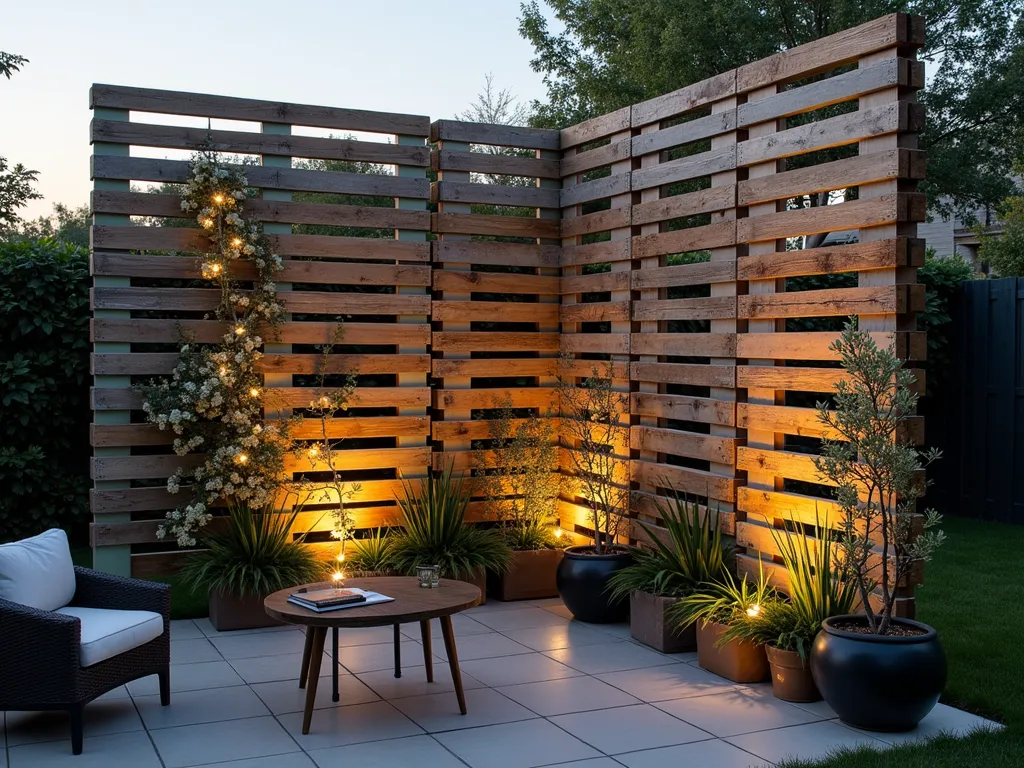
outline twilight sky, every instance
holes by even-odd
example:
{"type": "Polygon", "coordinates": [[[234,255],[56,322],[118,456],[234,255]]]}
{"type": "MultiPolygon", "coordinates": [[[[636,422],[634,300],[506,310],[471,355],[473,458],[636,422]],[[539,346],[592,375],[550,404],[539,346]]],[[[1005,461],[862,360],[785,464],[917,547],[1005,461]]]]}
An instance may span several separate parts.
{"type": "Polygon", "coordinates": [[[90,189],[88,88],[95,82],[427,115],[434,119],[452,117],[474,101],[489,71],[497,88],[509,88],[524,102],[544,96],[541,78],[529,68],[533,48],[518,35],[519,0],[209,0],[0,0],[0,50],[23,55],[31,61],[9,81],[0,77],[0,156],[41,172],[38,187],[46,199],[30,203],[21,213],[25,219],[48,213],[55,201],[74,206],[86,203],[90,189]]]}

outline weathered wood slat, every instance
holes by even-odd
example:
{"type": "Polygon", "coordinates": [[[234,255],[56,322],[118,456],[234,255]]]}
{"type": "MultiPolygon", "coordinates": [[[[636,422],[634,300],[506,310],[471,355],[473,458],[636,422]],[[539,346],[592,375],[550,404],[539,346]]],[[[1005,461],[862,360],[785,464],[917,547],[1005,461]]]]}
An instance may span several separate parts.
{"type": "MultiPolygon", "coordinates": [[[[714,223],[675,231],[640,236],[632,238],[632,252],[634,258],[645,258],[653,256],[697,251],[730,245],[737,242],[739,221],[722,221],[714,223]]],[[[753,221],[753,219],[741,221],[753,221]]]]}
{"type": "Polygon", "coordinates": [[[835,485],[819,473],[814,463],[814,457],[806,454],[742,446],[736,450],[736,467],[740,470],[775,474],[780,477],[826,485],[835,485]]]}
{"type": "Polygon", "coordinates": [[[631,113],[631,127],[636,128],[682,114],[700,107],[733,95],[736,91],[736,70],[731,70],[633,106],[631,113]]]}
{"type": "Polygon", "coordinates": [[[91,123],[91,141],[165,148],[283,156],[387,164],[398,164],[424,167],[430,165],[430,153],[426,146],[421,147],[341,138],[329,138],[196,128],[110,120],[94,118],[91,123]]]}
{"type": "Polygon", "coordinates": [[[652,320],[725,319],[734,317],[736,313],[736,296],[731,296],[684,299],[665,299],[633,302],[632,319],[637,321],[652,320]]]}
{"type": "Polygon", "coordinates": [[[433,289],[464,293],[475,292],[515,294],[556,294],[560,291],[559,277],[523,274],[507,274],[477,271],[445,270],[438,270],[433,272],[433,289]]]}
{"type": "Polygon", "coordinates": [[[735,403],[728,401],[680,395],[645,393],[633,392],[630,397],[630,414],[731,426],[736,424],[735,403]]]}
{"type": "Polygon", "coordinates": [[[737,302],[737,310],[739,318],[765,318],[844,316],[863,314],[876,314],[918,312],[924,309],[924,285],[893,285],[885,286],[829,289],[740,296],[737,302]]]}
{"type": "Polygon", "coordinates": [[[628,226],[630,222],[631,209],[628,205],[620,208],[615,208],[565,219],[561,223],[561,237],[566,238],[595,233],[628,226]]]}
{"type": "Polygon", "coordinates": [[[631,333],[630,350],[633,354],[710,357],[734,357],[736,353],[737,334],[728,333],[631,333]]]}
{"type": "Polygon", "coordinates": [[[630,192],[630,172],[624,172],[562,188],[560,195],[560,206],[565,208],[630,192]]]}
{"type": "Polygon", "coordinates": [[[431,156],[431,164],[434,170],[444,170],[550,179],[560,178],[562,174],[559,160],[504,155],[485,152],[467,152],[445,149],[434,151],[431,156]]]}
{"type": "Polygon", "coordinates": [[[737,240],[749,242],[771,240],[825,232],[840,231],[910,221],[924,221],[926,217],[926,200],[924,194],[910,193],[894,193],[875,198],[854,200],[832,205],[798,209],[738,220],[736,224],[737,240]]]}
{"type": "MultiPolygon", "coordinates": [[[[404,197],[426,199],[429,195],[429,181],[422,179],[385,175],[313,170],[280,168],[269,166],[235,166],[224,164],[243,171],[250,186],[267,189],[392,197],[404,197]]],[[[180,184],[188,179],[189,161],[100,155],[93,155],[92,160],[92,178],[116,179],[180,184]]]]}
{"type": "Polygon", "coordinates": [[[613,112],[565,128],[560,131],[560,145],[563,150],[578,145],[589,143],[630,128],[630,107],[624,107],[613,112]]]}
{"type": "MultiPolygon", "coordinates": [[[[91,334],[95,342],[178,343],[185,337],[201,343],[215,343],[223,339],[226,327],[223,322],[211,320],[170,320],[93,318],[91,334]]],[[[426,324],[344,323],[341,344],[376,344],[428,343],[430,327],[426,324]]],[[[334,322],[294,322],[285,324],[277,330],[276,340],[282,343],[321,344],[334,342],[339,326],[334,322]]],[[[261,337],[275,340],[274,329],[261,329],[261,337]]]]}
{"type": "Polygon", "coordinates": [[[667,464],[633,460],[630,464],[630,481],[653,487],[671,487],[682,494],[690,494],[728,502],[732,502],[736,495],[738,480],[713,474],[709,472],[667,464]]]}
{"type": "Polygon", "coordinates": [[[740,67],[735,72],[735,92],[742,93],[774,83],[784,83],[813,75],[854,62],[861,56],[903,44],[915,46],[924,45],[923,24],[917,23],[921,18],[900,14],[889,14],[856,27],[788,50],[740,67]]]}
{"type": "Polygon", "coordinates": [[[558,394],[555,389],[548,387],[530,388],[490,389],[434,389],[434,407],[443,409],[447,408],[462,409],[491,409],[499,407],[506,396],[511,399],[514,408],[534,408],[549,409],[557,407],[558,394]]]}
{"type": "Polygon", "coordinates": [[[557,352],[559,348],[559,333],[521,332],[516,333],[467,331],[465,332],[437,332],[433,334],[432,343],[435,350],[449,352],[469,352],[476,351],[509,352],[531,351],[544,352],[557,352]]]}
{"type": "MultiPolygon", "coordinates": [[[[562,352],[606,354],[629,354],[629,335],[625,333],[565,333],[561,337],[560,347],[562,352]]],[[[586,375],[589,375],[590,371],[588,366],[586,375]]]]}
{"type": "Polygon", "coordinates": [[[542,377],[555,376],[559,361],[555,358],[514,358],[512,359],[484,359],[456,360],[436,359],[432,361],[432,374],[437,377],[463,376],[478,377],[506,377],[527,376],[542,377]]]}
{"type": "MultiPolygon", "coordinates": [[[[825,360],[836,361],[839,357],[828,348],[840,335],[835,332],[788,332],[784,333],[744,333],[737,336],[737,357],[753,359],[825,360]]],[[[880,347],[888,347],[895,339],[895,354],[902,359],[921,360],[925,349],[925,334],[917,332],[901,332],[893,334],[873,331],[870,336],[880,347]]]]}
{"type": "Polygon", "coordinates": [[[540,208],[556,208],[560,206],[558,190],[533,187],[509,186],[498,184],[472,183],[441,181],[431,185],[431,202],[457,202],[540,208]]]}
{"type": "MultiPolygon", "coordinates": [[[[559,166],[562,177],[576,177],[588,171],[605,167],[629,158],[631,154],[631,146],[629,141],[620,140],[598,147],[577,153],[565,152],[559,166]]],[[[567,183],[578,183],[577,179],[567,178],[563,184],[568,187],[567,183]]]]}
{"type": "Polygon", "coordinates": [[[745,206],[772,200],[783,200],[799,195],[826,192],[853,186],[892,179],[923,179],[925,170],[925,152],[901,148],[896,148],[852,157],[743,181],[737,185],[737,204],[745,206]]]}
{"type": "Polygon", "coordinates": [[[557,130],[530,128],[515,126],[447,120],[436,120],[430,126],[430,142],[444,141],[545,150],[560,150],[559,132],[557,130]]]}
{"type": "Polygon", "coordinates": [[[742,127],[790,116],[857,98],[866,94],[892,87],[909,87],[920,88],[924,86],[924,63],[902,58],[895,58],[781,92],[777,95],[740,105],[737,109],[737,126],[742,127]]]}
{"type": "Polygon", "coordinates": [[[800,366],[737,366],[736,386],[746,388],[788,390],[792,391],[834,393],[834,384],[841,380],[850,380],[840,368],[812,368],[800,366]]]}
{"type": "Polygon", "coordinates": [[[624,272],[605,272],[595,274],[585,275],[563,276],[560,280],[560,293],[564,295],[592,292],[604,292],[630,290],[630,275],[636,273],[624,272]]]}
{"type": "Polygon", "coordinates": [[[738,438],[721,437],[677,430],[634,425],[630,429],[630,448],[665,454],[683,456],[715,462],[731,464],[735,458],[738,438]]]}
{"type": "Polygon", "coordinates": [[[910,266],[923,267],[925,254],[925,242],[918,239],[895,238],[893,239],[741,257],[737,261],[737,279],[744,280],[841,273],[910,266]]]}
{"type": "Polygon", "coordinates": [[[690,120],[658,131],[637,135],[631,140],[633,157],[661,151],[735,130],[737,115],[736,111],[728,110],[690,120]]]}
{"type": "Polygon", "coordinates": [[[737,162],[737,147],[732,145],[714,149],[657,165],[647,169],[633,171],[631,175],[632,189],[636,191],[692,179],[734,169],[737,162]]]}
{"type": "MultiPolygon", "coordinates": [[[[245,202],[245,216],[268,222],[376,228],[430,229],[430,212],[370,206],[357,206],[253,200],[245,202]]],[[[102,191],[91,192],[92,209],[93,213],[111,213],[142,216],[181,218],[180,197],[176,195],[102,191]]]]}
{"type": "Polygon", "coordinates": [[[595,243],[564,246],[561,250],[561,266],[566,267],[629,260],[631,257],[629,241],[606,241],[595,243]]]}
{"type": "Polygon", "coordinates": [[[736,165],[742,167],[774,159],[782,159],[791,156],[854,143],[866,138],[904,131],[917,132],[924,128],[924,106],[901,101],[895,101],[888,104],[813,122],[776,132],[767,136],[742,142],[737,145],[736,165]]]}
{"type": "Polygon", "coordinates": [[[638,225],[653,223],[682,217],[715,212],[731,208],[736,205],[736,185],[730,184],[678,195],[671,196],[648,202],[633,205],[631,224],[638,225]]]}
{"type": "Polygon", "coordinates": [[[549,239],[557,239],[560,235],[560,222],[556,219],[545,219],[498,215],[437,213],[431,215],[432,230],[439,234],[471,234],[504,237],[515,237],[549,239]]]}
{"type": "Polygon", "coordinates": [[[433,245],[433,261],[440,263],[468,263],[493,266],[546,267],[554,268],[559,266],[559,257],[561,249],[557,246],[510,243],[455,241],[434,241],[433,245]]]}
{"type": "Polygon", "coordinates": [[[818,420],[817,411],[813,408],[803,408],[784,406],[738,403],[736,425],[742,428],[769,431],[799,436],[839,438],[839,434],[826,427],[818,420]]]}
{"type": "Polygon", "coordinates": [[[342,130],[417,136],[428,136],[429,117],[289,103],[103,84],[94,84],[90,90],[90,108],[101,107],[126,110],[230,119],[254,122],[284,123],[342,130]]]}
{"type": "Polygon", "coordinates": [[[434,301],[431,313],[434,321],[462,322],[483,321],[554,323],[558,317],[558,305],[549,303],[522,302],[466,301],[434,301]]]}
{"type": "Polygon", "coordinates": [[[631,271],[631,286],[633,290],[701,285],[722,282],[729,282],[736,279],[736,264],[731,261],[712,261],[631,271]]]}
{"type": "Polygon", "coordinates": [[[736,386],[736,367],[729,365],[710,365],[667,363],[639,363],[635,362],[630,364],[630,378],[637,381],[715,387],[731,388],[736,386]]]}
{"type": "Polygon", "coordinates": [[[559,309],[559,322],[566,323],[598,322],[607,321],[613,322],[620,321],[628,321],[630,317],[630,302],[626,301],[612,302],[584,303],[562,305],[559,309]]]}

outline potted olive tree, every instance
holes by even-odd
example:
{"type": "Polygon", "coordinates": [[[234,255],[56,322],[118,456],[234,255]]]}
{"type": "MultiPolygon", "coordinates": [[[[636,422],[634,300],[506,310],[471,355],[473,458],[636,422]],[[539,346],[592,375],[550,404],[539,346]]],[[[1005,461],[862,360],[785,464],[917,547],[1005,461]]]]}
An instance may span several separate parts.
{"type": "Polygon", "coordinates": [[[696,627],[692,624],[683,629],[669,618],[668,609],[682,597],[698,589],[699,585],[723,578],[733,554],[733,546],[723,542],[717,514],[708,509],[702,517],[700,507],[673,491],[669,498],[655,501],[668,541],[643,522],[637,521],[648,539],[633,550],[634,562],[611,577],[612,596],[616,599],[628,597],[630,602],[630,630],[633,638],[664,653],[674,653],[693,650],[696,646],[696,627]]]}
{"type": "Polygon", "coordinates": [[[475,493],[484,496],[488,515],[499,523],[499,530],[512,551],[511,563],[507,573],[489,573],[489,585],[497,598],[504,601],[556,597],[555,574],[563,554],[555,535],[556,514],[560,483],[558,472],[557,443],[551,417],[539,415],[532,411],[521,415],[508,395],[497,404],[488,424],[490,440],[487,446],[475,449],[476,468],[475,493]]]}
{"type": "Polygon", "coordinates": [[[801,702],[818,701],[821,697],[812,676],[808,660],[811,648],[824,620],[851,612],[857,594],[851,581],[842,579],[839,569],[833,561],[827,517],[821,527],[815,526],[815,545],[811,545],[806,537],[772,529],[772,534],[787,570],[788,600],[769,600],[750,616],[742,615],[724,634],[723,638],[745,640],[764,645],[770,669],[774,696],[783,700],[801,702]]]}
{"type": "Polygon", "coordinates": [[[914,378],[891,348],[881,348],[851,320],[832,346],[847,375],[835,385],[834,408],[819,402],[817,416],[828,432],[815,463],[821,477],[836,486],[836,498],[842,513],[838,554],[842,577],[854,583],[863,613],[826,618],[811,650],[811,671],[823,697],[845,723],[870,730],[901,731],[913,729],[937,702],[946,680],[946,660],[935,630],[929,625],[896,616],[898,592],[918,566],[930,558],[945,536],[936,529],[941,517],[932,509],[918,515],[915,502],[924,494],[923,470],[940,455],[936,450],[920,451],[912,444],[908,428],[919,398],[912,388],[914,378]]]}
{"type": "Polygon", "coordinates": [[[588,526],[592,532],[592,544],[569,547],[558,567],[556,580],[559,596],[578,620],[595,623],[624,621],[628,617],[629,601],[613,598],[609,592],[609,582],[613,574],[631,564],[633,555],[628,547],[617,543],[625,531],[624,520],[628,514],[630,493],[625,461],[615,456],[616,445],[628,447],[628,425],[620,422],[621,416],[628,412],[628,394],[614,389],[612,363],[607,360],[600,369],[595,362],[589,376],[578,384],[570,374],[571,360],[563,358],[558,384],[561,442],[567,456],[570,473],[563,479],[566,493],[588,509],[588,526]]]}

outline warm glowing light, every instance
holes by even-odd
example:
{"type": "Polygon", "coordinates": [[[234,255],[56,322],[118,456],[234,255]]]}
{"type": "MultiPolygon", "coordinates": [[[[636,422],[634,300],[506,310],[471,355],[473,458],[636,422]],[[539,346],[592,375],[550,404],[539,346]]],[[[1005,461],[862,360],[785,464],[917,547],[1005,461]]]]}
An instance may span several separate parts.
{"type": "Polygon", "coordinates": [[[254,398],[258,397],[260,393],[259,389],[255,387],[254,387],[249,390],[249,392],[250,396],[254,398]]]}
{"type": "Polygon", "coordinates": [[[241,239],[236,237],[232,240],[231,245],[236,248],[240,248],[243,243],[241,239]]]}
{"type": "Polygon", "coordinates": [[[336,560],[339,562],[344,562],[345,560],[345,553],[341,553],[337,556],[336,560]]]}
{"type": "Polygon", "coordinates": [[[324,396],[322,397],[321,397],[319,402],[322,407],[326,407],[330,405],[330,400],[328,397],[324,396]]]}
{"type": "Polygon", "coordinates": [[[341,571],[337,571],[333,573],[332,577],[334,581],[340,581],[345,578],[344,577],[344,573],[341,571]]]}
{"type": "Polygon", "coordinates": [[[221,366],[219,370],[219,375],[223,377],[227,375],[227,369],[225,366],[221,366]]]}
{"type": "Polygon", "coordinates": [[[219,205],[223,203],[224,201],[224,197],[223,195],[218,193],[213,196],[213,202],[219,205]]]}
{"type": "Polygon", "coordinates": [[[211,228],[215,225],[213,219],[209,218],[204,218],[201,225],[205,228],[211,228]]]}
{"type": "Polygon", "coordinates": [[[561,538],[563,534],[563,530],[559,527],[555,529],[554,535],[556,539],[560,539],[561,538]]]}
{"type": "Polygon", "coordinates": [[[236,462],[240,464],[245,464],[248,460],[248,456],[244,453],[240,453],[235,458],[236,462]]]}
{"type": "Polygon", "coordinates": [[[758,604],[754,604],[747,608],[746,612],[748,616],[752,618],[756,618],[760,613],[762,607],[758,604]]]}
{"type": "Polygon", "coordinates": [[[234,331],[236,335],[240,335],[238,336],[244,335],[245,331],[245,327],[241,325],[235,327],[234,331]]]}
{"type": "Polygon", "coordinates": [[[316,458],[318,456],[319,452],[318,446],[314,445],[309,448],[307,452],[308,457],[312,459],[316,458]]]}
{"type": "Polygon", "coordinates": [[[221,270],[221,264],[214,263],[209,266],[210,271],[214,274],[218,274],[221,270]]]}

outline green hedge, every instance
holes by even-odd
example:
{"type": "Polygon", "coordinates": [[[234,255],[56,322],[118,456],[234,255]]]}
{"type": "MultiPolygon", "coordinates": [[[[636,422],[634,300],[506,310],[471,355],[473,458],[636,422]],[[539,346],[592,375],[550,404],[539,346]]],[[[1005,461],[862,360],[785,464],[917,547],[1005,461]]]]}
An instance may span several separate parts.
{"type": "Polygon", "coordinates": [[[0,451],[0,539],[5,541],[31,535],[53,526],[65,528],[75,539],[83,540],[88,527],[89,388],[89,274],[87,250],[50,240],[0,243],[0,451]]]}

